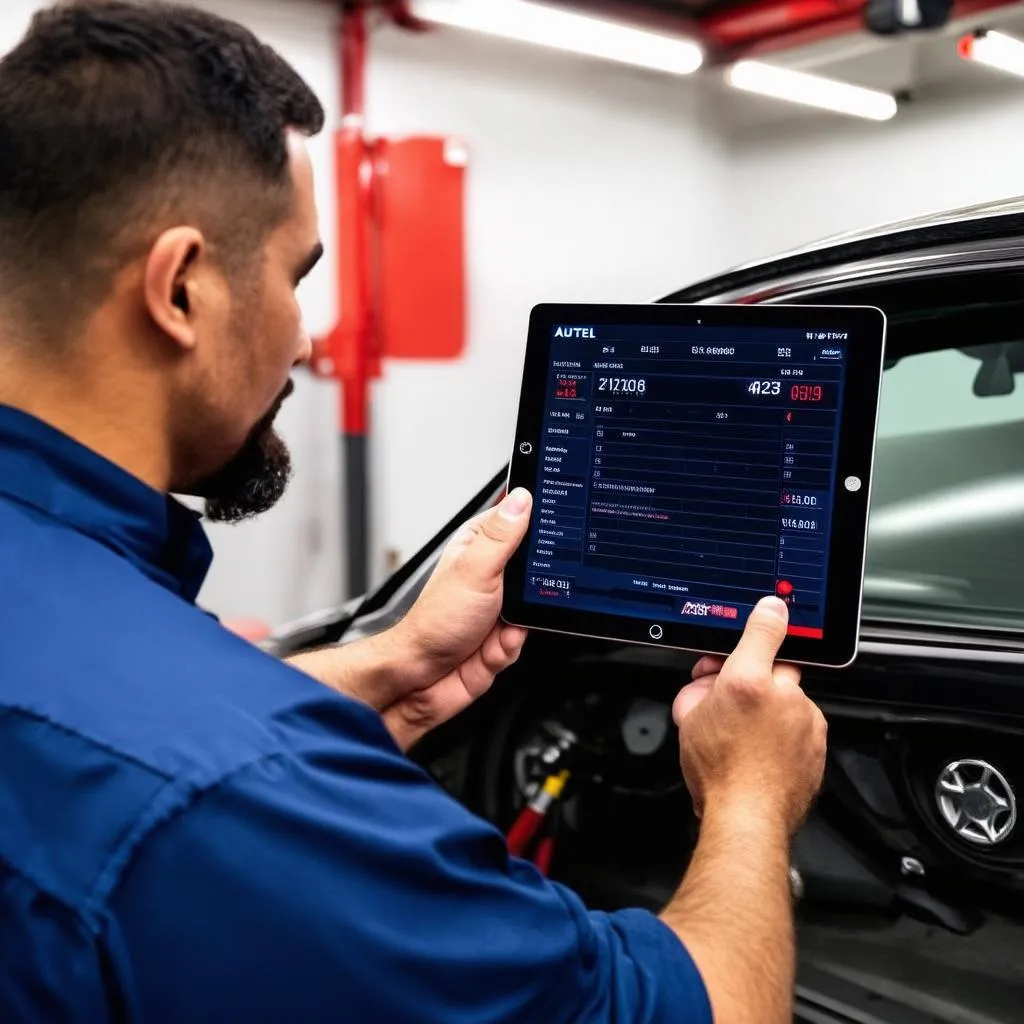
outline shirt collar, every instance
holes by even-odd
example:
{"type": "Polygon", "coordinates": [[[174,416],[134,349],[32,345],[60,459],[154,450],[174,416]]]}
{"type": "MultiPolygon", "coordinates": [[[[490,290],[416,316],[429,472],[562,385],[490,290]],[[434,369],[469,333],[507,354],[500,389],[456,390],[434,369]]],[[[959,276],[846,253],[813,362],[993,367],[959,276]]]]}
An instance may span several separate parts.
{"type": "Polygon", "coordinates": [[[0,405],[0,495],[34,510],[100,542],[130,562],[156,582],[190,602],[194,602],[212,562],[212,549],[200,523],[200,515],[168,496],[153,489],[78,442],[33,417],[12,408],[0,405]]]}

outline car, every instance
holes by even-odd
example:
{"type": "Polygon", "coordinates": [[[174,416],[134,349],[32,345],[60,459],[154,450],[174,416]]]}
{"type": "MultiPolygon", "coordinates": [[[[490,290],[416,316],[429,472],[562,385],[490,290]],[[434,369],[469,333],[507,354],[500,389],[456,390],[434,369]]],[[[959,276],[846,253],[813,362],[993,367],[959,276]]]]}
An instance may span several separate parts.
{"type": "MultiPolygon", "coordinates": [[[[1024,200],[965,209],[836,239],[683,288],[664,302],[869,304],[885,309],[889,323],[859,658],[850,670],[807,670],[804,685],[829,718],[830,751],[822,796],[794,843],[791,876],[798,909],[799,953],[797,1021],[896,1024],[1020,1021],[1024,1016],[1024,536],[1024,204],[1024,200]]],[[[695,660],[685,653],[538,633],[485,699],[425,739],[412,753],[458,800],[506,831],[546,776],[552,756],[572,747],[573,785],[558,808],[550,872],[596,908],[662,907],[680,881],[696,839],[697,823],[681,777],[669,705],[695,660]]],[[[506,474],[499,472],[414,558],[371,594],[279,632],[267,646],[283,655],[328,642],[346,642],[390,626],[408,610],[457,524],[501,498],[506,474]]]]}

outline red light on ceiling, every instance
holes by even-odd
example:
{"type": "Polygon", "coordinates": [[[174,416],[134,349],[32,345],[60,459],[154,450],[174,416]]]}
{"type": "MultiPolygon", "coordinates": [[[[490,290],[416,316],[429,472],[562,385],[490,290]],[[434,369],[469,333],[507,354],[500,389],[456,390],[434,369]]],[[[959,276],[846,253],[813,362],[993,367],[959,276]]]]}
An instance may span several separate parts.
{"type": "Polygon", "coordinates": [[[975,35],[969,34],[960,38],[957,47],[959,55],[962,59],[967,60],[973,59],[975,35]]]}

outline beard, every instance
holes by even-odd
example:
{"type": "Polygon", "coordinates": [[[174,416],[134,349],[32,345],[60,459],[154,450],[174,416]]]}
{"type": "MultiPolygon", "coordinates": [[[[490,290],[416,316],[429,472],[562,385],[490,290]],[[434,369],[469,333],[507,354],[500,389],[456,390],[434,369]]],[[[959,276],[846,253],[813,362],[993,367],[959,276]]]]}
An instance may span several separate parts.
{"type": "Polygon", "coordinates": [[[261,514],[274,506],[284,494],[291,476],[291,456],[286,444],[274,428],[274,421],[284,401],[295,389],[290,379],[271,409],[255,426],[240,451],[219,470],[199,483],[193,492],[205,499],[205,516],[210,522],[237,523],[261,514]]]}

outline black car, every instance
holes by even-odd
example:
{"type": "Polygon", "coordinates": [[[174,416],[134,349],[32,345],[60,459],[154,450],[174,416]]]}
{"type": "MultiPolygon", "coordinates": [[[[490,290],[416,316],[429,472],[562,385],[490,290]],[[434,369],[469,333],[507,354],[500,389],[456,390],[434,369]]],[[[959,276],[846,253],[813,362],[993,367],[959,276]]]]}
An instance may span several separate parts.
{"type": "MultiPolygon", "coordinates": [[[[836,240],[682,289],[666,302],[867,304],[884,308],[890,324],[880,426],[860,656],[851,670],[806,672],[805,686],[830,719],[830,752],[824,792],[795,845],[792,878],[799,908],[801,958],[797,1020],[808,1022],[988,1024],[1024,1020],[1024,707],[1024,207],[1024,201],[964,210],[836,240]]],[[[690,655],[539,633],[485,699],[422,742],[413,755],[467,806],[506,830],[545,774],[544,754],[572,736],[579,740],[573,788],[558,813],[551,872],[599,909],[639,906],[660,910],[683,876],[697,827],[680,774],[670,704],[694,661],[690,655]]],[[[285,631],[273,644],[283,654],[384,629],[408,610],[455,525],[500,497],[505,475],[500,472],[425,549],[369,597],[285,631]]]]}

